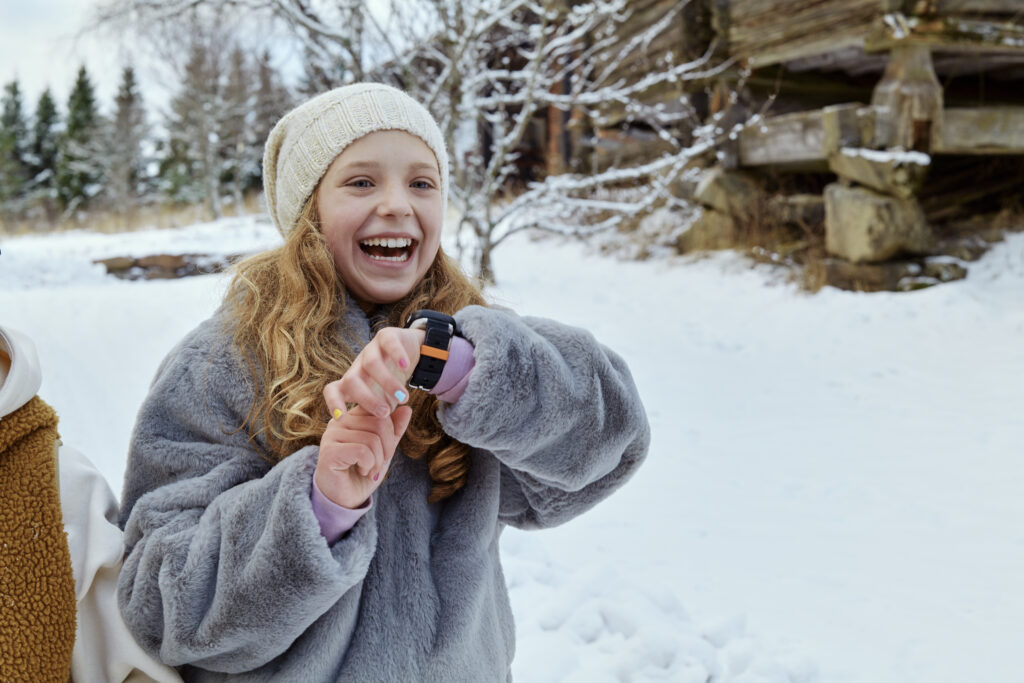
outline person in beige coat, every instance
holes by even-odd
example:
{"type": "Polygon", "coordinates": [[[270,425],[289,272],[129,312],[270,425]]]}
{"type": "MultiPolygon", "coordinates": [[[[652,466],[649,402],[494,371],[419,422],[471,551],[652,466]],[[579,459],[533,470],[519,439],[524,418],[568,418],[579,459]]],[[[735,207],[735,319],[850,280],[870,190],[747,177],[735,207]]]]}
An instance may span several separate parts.
{"type": "Polygon", "coordinates": [[[116,523],[119,503],[106,482],[87,456],[59,442],[56,412],[36,395],[41,384],[41,372],[34,345],[26,335],[0,325],[0,468],[2,507],[0,514],[0,599],[4,600],[0,615],[0,680],[65,681],[114,683],[151,681],[171,683],[181,680],[179,675],[144,652],[129,633],[117,607],[116,586],[123,553],[122,533],[116,523]]]}

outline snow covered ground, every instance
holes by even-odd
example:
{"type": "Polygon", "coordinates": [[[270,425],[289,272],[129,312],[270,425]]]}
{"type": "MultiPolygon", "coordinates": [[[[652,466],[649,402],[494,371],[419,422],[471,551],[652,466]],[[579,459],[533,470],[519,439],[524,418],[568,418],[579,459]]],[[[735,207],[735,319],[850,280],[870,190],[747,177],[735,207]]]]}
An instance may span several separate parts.
{"type": "MultiPolygon", "coordinates": [[[[1024,278],[1024,234],[1012,234],[971,268],[967,280],[905,294],[801,293],[773,272],[726,253],[695,260],[625,263],[591,255],[578,245],[515,239],[494,254],[500,285],[493,297],[525,313],[550,316],[587,327],[629,361],[651,417],[654,437],[649,461],[626,487],[593,511],[555,531],[505,533],[502,549],[519,633],[516,679],[528,682],[653,681],[763,683],[948,683],[1024,681],[1018,648],[1024,640],[1024,278]]],[[[246,217],[174,230],[111,236],[78,233],[0,240],[0,321],[30,334],[38,344],[45,376],[41,395],[59,409],[63,439],[91,456],[118,491],[130,428],[155,367],[172,344],[216,307],[226,281],[222,275],[172,281],[124,282],[106,276],[90,259],[116,255],[173,252],[235,253],[276,243],[276,232],[265,222],[246,217]]]]}

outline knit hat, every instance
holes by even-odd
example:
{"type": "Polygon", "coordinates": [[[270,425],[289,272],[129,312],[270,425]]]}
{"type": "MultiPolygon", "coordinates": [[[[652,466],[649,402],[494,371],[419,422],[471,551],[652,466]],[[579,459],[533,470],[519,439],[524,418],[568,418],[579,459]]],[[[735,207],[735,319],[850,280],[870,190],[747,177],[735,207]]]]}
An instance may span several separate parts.
{"type": "Polygon", "coordinates": [[[296,223],[304,205],[331,164],[348,145],[371,132],[390,130],[405,131],[422,139],[435,155],[441,176],[442,215],[446,204],[449,178],[448,156],[440,128],[427,109],[400,90],[380,83],[360,83],[340,87],[322,94],[300,105],[284,116],[275,126],[268,137],[264,151],[263,176],[265,195],[271,216],[280,232],[285,235],[296,223]]]}

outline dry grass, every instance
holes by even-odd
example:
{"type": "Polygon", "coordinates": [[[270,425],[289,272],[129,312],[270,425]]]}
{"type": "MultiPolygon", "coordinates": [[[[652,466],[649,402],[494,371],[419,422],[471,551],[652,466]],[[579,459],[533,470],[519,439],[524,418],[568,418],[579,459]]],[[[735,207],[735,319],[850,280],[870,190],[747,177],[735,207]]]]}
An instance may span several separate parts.
{"type": "MultiPolygon", "coordinates": [[[[149,229],[168,229],[181,227],[214,219],[203,204],[184,204],[158,203],[120,211],[105,209],[85,211],[73,216],[63,217],[53,222],[40,218],[11,220],[0,217],[0,234],[13,235],[23,235],[84,229],[109,234],[149,229]]],[[[264,211],[260,195],[252,193],[245,197],[241,207],[226,203],[222,208],[222,217],[257,214],[264,211]]]]}

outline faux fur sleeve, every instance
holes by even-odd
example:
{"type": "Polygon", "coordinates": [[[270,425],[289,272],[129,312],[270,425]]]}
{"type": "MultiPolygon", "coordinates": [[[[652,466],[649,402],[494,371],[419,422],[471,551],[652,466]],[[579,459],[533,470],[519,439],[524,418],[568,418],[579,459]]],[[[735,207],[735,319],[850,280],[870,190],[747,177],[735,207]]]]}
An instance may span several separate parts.
{"type": "MultiPolygon", "coordinates": [[[[303,449],[272,466],[250,446],[246,432],[238,430],[252,397],[247,372],[213,318],[188,336],[164,362],[138,417],[131,444],[120,521],[125,530],[126,557],[118,586],[120,608],[135,638],[146,649],[170,665],[194,664],[213,671],[242,672],[261,666],[286,650],[314,621],[341,600],[355,623],[359,599],[357,587],[364,577],[376,544],[376,528],[372,511],[345,538],[330,548],[322,537],[310,503],[310,489],[316,461],[316,446],[303,449]]],[[[337,633],[337,647],[346,648],[348,633],[337,633]]]]}
{"type": "Polygon", "coordinates": [[[510,312],[471,306],[455,315],[462,332],[474,345],[475,366],[466,391],[456,403],[442,406],[439,417],[446,432],[468,445],[488,451],[502,464],[500,521],[523,529],[558,525],[595,505],[628,479],[646,455],[650,437],[648,421],[628,367],[618,355],[598,343],[589,332],[545,319],[520,317],[510,312]]]}

